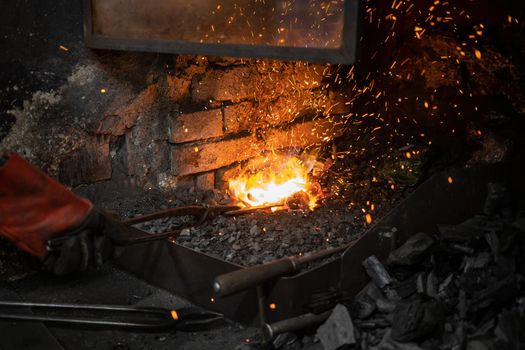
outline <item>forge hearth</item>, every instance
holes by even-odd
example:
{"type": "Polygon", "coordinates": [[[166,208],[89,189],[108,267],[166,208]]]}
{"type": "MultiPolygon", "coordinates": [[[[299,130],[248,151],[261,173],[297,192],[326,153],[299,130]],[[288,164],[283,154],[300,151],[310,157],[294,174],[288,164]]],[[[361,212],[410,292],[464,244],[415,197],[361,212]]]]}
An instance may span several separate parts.
{"type": "MultiPolygon", "coordinates": [[[[341,257],[335,257],[313,264],[305,271],[299,274],[270,281],[265,286],[267,290],[265,306],[268,322],[274,322],[304,313],[304,308],[311,300],[311,296],[317,292],[343,289],[353,295],[359,292],[369,279],[361,264],[369,256],[374,255],[381,260],[385,259],[392,250],[414,234],[420,232],[436,232],[435,219],[443,224],[460,222],[482,210],[487,191],[487,182],[505,182],[518,193],[523,190],[510,165],[453,171],[437,175],[422,185],[364,234],[359,236],[358,231],[354,241],[341,257]],[[450,178],[454,180],[451,185],[450,178]]],[[[258,297],[254,288],[226,297],[219,297],[206,287],[219,275],[238,270],[242,267],[210,254],[213,241],[208,239],[209,243],[189,249],[184,247],[184,239],[178,244],[171,242],[163,242],[153,243],[146,248],[134,248],[118,263],[124,268],[152,282],[189,298],[200,305],[225,313],[231,317],[244,323],[257,322],[258,309],[258,297]]],[[[283,222],[282,218],[274,217],[280,213],[265,214],[276,222],[283,222]]],[[[237,244],[246,244],[246,240],[235,235],[229,235],[236,238],[237,244]]],[[[256,219],[261,214],[249,214],[247,221],[256,219]]],[[[238,261],[248,265],[243,260],[243,255],[240,251],[238,261]]],[[[191,229],[188,234],[196,233],[199,231],[191,229]]],[[[294,215],[284,212],[280,215],[294,215]]],[[[251,234],[245,234],[251,239],[251,234]]]]}

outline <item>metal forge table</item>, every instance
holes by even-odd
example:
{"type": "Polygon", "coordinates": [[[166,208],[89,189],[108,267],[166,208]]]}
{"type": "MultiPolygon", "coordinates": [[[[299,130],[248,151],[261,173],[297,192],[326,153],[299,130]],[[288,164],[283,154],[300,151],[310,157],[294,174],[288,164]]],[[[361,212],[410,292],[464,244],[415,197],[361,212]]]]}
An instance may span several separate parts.
{"type": "MultiPolygon", "coordinates": [[[[375,255],[381,260],[385,259],[393,248],[400,245],[412,235],[419,232],[437,233],[437,224],[457,224],[465,219],[481,212],[486,195],[488,182],[505,182],[513,192],[523,193],[523,185],[519,183],[518,174],[523,173],[510,164],[471,169],[452,171],[435,175],[420,186],[406,199],[356,241],[338,258],[293,276],[279,278],[263,286],[266,302],[266,314],[268,322],[275,322],[305,313],[304,307],[313,293],[327,290],[331,288],[346,290],[355,295],[368,283],[369,279],[361,265],[362,260],[371,255],[375,255]],[[391,241],[392,228],[396,228],[395,242],[391,241]],[[271,309],[268,304],[276,304],[271,309]]],[[[145,245],[130,247],[118,263],[120,267],[152,284],[186,298],[190,301],[205,308],[223,313],[229,318],[247,325],[257,324],[259,312],[258,306],[259,300],[256,288],[223,298],[215,296],[212,287],[215,277],[244,267],[221,260],[168,241],[160,241],[145,245]]]]}

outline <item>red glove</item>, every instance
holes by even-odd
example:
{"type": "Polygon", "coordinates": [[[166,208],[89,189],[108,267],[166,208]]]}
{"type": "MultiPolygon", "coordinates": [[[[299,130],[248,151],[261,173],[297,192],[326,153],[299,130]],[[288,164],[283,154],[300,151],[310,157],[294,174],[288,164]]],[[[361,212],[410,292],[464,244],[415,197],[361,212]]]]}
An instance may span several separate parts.
{"type": "Polygon", "coordinates": [[[61,235],[81,225],[91,211],[94,206],[87,200],[79,197],[13,152],[4,155],[5,163],[0,169],[0,235],[6,237],[23,250],[42,259],[46,257],[47,253],[45,248],[47,240],[61,235]]]}

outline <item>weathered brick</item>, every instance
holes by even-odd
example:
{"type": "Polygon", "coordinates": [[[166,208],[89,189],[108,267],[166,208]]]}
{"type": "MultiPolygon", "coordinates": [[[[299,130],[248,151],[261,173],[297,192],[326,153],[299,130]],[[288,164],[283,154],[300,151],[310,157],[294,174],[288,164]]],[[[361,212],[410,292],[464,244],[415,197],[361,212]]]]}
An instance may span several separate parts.
{"type": "Polygon", "coordinates": [[[134,128],[131,128],[125,135],[125,161],[127,174],[136,177],[137,183],[145,185],[156,182],[158,173],[169,167],[169,148],[168,144],[169,136],[169,129],[168,118],[158,118],[161,112],[161,108],[152,108],[148,113],[140,116],[137,120],[134,128]]]}
{"type": "Polygon", "coordinates": [[[286,129],[269,129],[260,139],[253,136],[247,136],[235,139],[215,141],[199,145],[181,145],[173,147],[172,156],[172,170],[175,175],[183,175],[199,173],[224,167],[234,163],[252,158],[265,151],[274,150],[290,147],[303,147],[328,141],[340,135],[343,130],[342,125],[339,120],[318,119],[311,121],[295,124],[286,129]]]}
{"type": "Polygon", "coordinates": [[[150,85],[132,99],[132,101],[119,106],[117,109],[108,111],[98,125],[97,134],[110,134],[114,136],[120,136],[125,134],[127,130],[134,126],[138,118],[142,115],[150,113],[152,109],[158,108],[158,102],[160,98],[159,84],[150,85]]]}
{"type": "Polygon", "coordinates": [[[172,151],[172,172],[178,176],[203,172],[226,166],[235,162],[250,158],[258,154],[257,143],[257,139],[253,136],[247,136],[236,139],[223,140],[212,142],[197,146],[193,145],[179,145],[174,147],[172,151]]]}
{"type": "Polygon", "coordinates": [[[293,93],[279,97],[276,101],[271,102],[266,105],[265,115],[261,117],[260,124],[263,125],[275,126],[289,122],[298,117],[306,115],[313,112],[312,106],[310,104],[312,97],[310,91],[302,91],[299,93],[293,93]]]}
{"type": "MultiPolygon", "coordinates": [[[[260,168],[262,162],[268,158],[266,154],[262,155],[258,155],[253,158],[251,158],[217,170],[216,173],[216,182],[217,188],[222,189],[227,189],[229,180],[238,177],[242,173],[246,171],[252,171],[260,168]]],[[[278,154],[278,152],[275,153],[278,154]]]]}
{"type": "Polygon", "coordinates": [[[179,143],[205,139],[222,136],[223,134],[223,128],[222,113],[220,109],[212,109],[214,110],[209,110],[192,113],[180,114],[174,118],[171,129],[171,141],[174,143],[179,143]]]}
{"type": "Polygon", "coordinates": [[[254,98],[255,90],[255,86],[260,78],[257,70],[253,67],[238,67],[226,70],[211,70],[200,76],[194,77],[191,88],[192,99],[197,102],[205,102],[209,100],[230,101],[236,101],[248,98],[254,98]]]}
{"type": "Polygon", "coordinates": [[[315,65],[303,63],[295,63],[272,61],[258,61],[258,69],[260,73],[260,77],[255,85],[256,91],[255,95],[258,99],[266,101],[272,101],[281,96],[285,96],[294,92],[305,91],[321,87],[322,85],[324,66],[315,65]]]}
{"type": "Polygon", "coordinates": [[[302,89],[310,89],[320,87],[322,82],[323,77],[323,73],[326,67],[327,66],[322,65],[299,62],[295,66],[292,74],[290,79],[294,85],[302,89]]]}
{"type": "Polygon", "coordinates": [[[344,93],[330,91],[327,99],[325,109],[331,114],[349,114],[352,109],[352,100],[344,93]]]}
{"type": "Polygon", "coordinates": [[[142,140],[135,138],[131,135],[127,133],[125,147],[126,145],[126,166],[128,175],[137,177],[141,183],[144,183],[146,179],[151,177],[161,169],[165,169],[166,165],[169,161],[168,146],[166,141],[151,141],[147,144],[142,140]]]}
{"type": "Polygon", "coordinates": [[[195,190],[195,180],[192,174],[187,176],[178,176],[176,179],[176,189],[189,191],[192,192],[195,190]]]}
{"type": "Polygon", "coordinates": [[[215,172],[211,171],[213,172],[209,172],[197,175],[195,179],[195,186],[197,190],[210,190],[215,188],[215,172]]]}
{"type": "Polygon", "coordinates": [[[248,130],[252,129],[255,125],[257,121],[258,117],[258,112],[256,108],[253,103],[249,102],[243,102],[238,104],[224,107],[224,115],[225,131],[228,133],[235,133],[244,130],[248,130]]]}
{"type": "Polygon", "coordinates": [[[228,185],[227,180],[235,177],[239,175],[244,167],[245,162],[241,162],[234,165],[222,168],[217,170],[215,175],[217,188],[224,190],[226,189],[228,185]]]}
{"type": "Polygon", "coordinates": [[[191,79],[183,77],[174,76],[168,75],[167,78],[167,89],[166,93],[170,100],[174,102],[182,102],[187,99],[190,95],[191,79]]]}
{"type": "Polygon", "coordinates": [[[265,103],[249,102],[244,102],[225,107],[224,114],[225,129],[227,133],[233,133],[245,130],[250,130],[285,124],[299,117],[315,113],[312,104],[313,97],[311,91],[300,91],[302,92],[291,93],[285,96],[281,96],[275,101],[265,103]]]}
{"type": "Polygon", "coordinates": [[[270,129],[264,136],[266,149],[278,149],[288,147],[303,147],[328,141],[338,136],[340,136],[343,130],[342,125],[338,120],[330,119],[318,119],[302,123],[298,123],[293,125],[287,129],[270,129]]]}
{"type": "Polygon", "coordinates": [[[95,140],[90,140],[85,146],[77,150],[59,165],[59,180],[63,183],[70,186],[75,186],[80,184],[91,183],[111,178],[112,170],[109,147],[109,143],[99,143],[95,140]]]}

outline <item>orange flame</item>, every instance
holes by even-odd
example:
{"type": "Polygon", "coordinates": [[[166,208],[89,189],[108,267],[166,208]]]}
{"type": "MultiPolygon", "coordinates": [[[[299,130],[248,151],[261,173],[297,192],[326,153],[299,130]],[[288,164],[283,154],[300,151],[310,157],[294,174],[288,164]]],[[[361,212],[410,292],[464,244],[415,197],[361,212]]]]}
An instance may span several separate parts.
{"type": "Polygon", "coordinates": [[[244,172],[236,178],[229,180],[229,189],[232,196],[247,206],[283,205],[289,199],[295,195],[300,194],[310,209],[314,209],[317,204],[318,195],[316,193],[317,188],[314,183],[310,180],[309,173],[313,166],[314,160],[308,159],[302,160],[296,157],[280,156],[274,156],[264,159],[261,163],[251,166],[244,172]],[[254,168],[259,170],[253,172],[254,168]]]}

